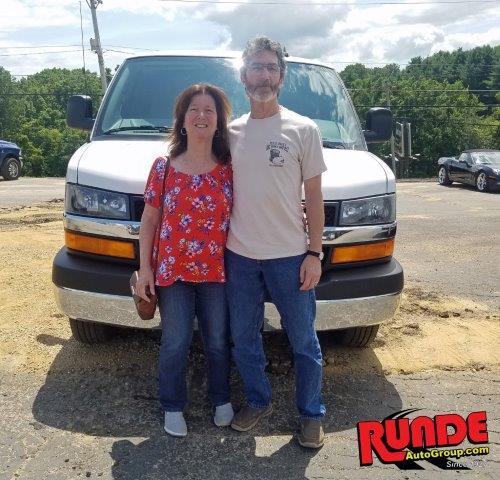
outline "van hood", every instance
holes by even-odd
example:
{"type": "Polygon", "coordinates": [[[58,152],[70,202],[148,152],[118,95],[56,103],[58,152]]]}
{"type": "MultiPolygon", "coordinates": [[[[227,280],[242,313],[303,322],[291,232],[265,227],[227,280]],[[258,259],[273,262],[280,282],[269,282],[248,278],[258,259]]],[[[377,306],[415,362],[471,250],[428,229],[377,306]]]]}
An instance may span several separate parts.
{"type": "Polygon", "coordinates": [[[149,172],[154,161],[157,157],[165,155],[168,150],[168,142],[160,137],[155,139],[127,140],[97,140],[89,143],[79,159],[77,181],[81,185],[96,187],[108,190],[132,194],[143,194],[149,172]]]}
{"type": "Polygon", "coordinates": [[[378,195],[395,192],[395,177],[388,165],[375,155],[367,151],[332,149],[323,149],[325,162],[328,170],[322,175],[322,187],[324,200],[341,200],[378,195]]]}
{"type": "MultiPolygon", "coordinates": [[[[124,193],[142,195],[152,163],[159,156],[165,155],[168,150],[168,142],[164,139],[125,140],[99,140],[91,142],[81,149],[77,165],[77,182],[82,185],[90,186],[124,193]]],[[[395,182],[393,173],[384,162],[370,152],[334,149],[323,149],[327,169],[322,178],[323,194],[325,200],[342,200],[395,192],[395,182]]],[[[72,160],[69,167],[75,165],[72,160]]],[[[74,178],[74,174],[68,177],[74,178]]]]}

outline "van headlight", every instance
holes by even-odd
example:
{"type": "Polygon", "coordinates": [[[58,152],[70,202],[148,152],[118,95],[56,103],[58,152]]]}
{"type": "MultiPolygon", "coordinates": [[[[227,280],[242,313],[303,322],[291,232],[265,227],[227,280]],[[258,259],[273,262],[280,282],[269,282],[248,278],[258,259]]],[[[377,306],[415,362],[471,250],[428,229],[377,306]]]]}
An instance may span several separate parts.
{"type": "Polygon", "coordinates": [[[340,225],[360,225],[383,224],[395,222],[396,210],[396,203],[395,194],[365,198],[357,200],[343,201],[341,205],[340,220],[340,225]]]}
{"type": "Polygon", "coordinates": [[[66,184],[65,205],[66,212],[80,215],[118,219],[125,220],[130,219],[129,200],[127,195],[73,184],[66,184]]]}

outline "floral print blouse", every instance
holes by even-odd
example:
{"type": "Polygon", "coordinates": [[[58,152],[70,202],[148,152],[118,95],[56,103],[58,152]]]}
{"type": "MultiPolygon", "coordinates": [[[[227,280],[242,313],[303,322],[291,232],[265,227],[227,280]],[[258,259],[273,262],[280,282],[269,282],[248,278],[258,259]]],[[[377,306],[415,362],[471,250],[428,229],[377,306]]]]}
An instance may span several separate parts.
{"type": "MultiPolygon", "coordinates": [[[[163,217],[159,226],[159,242],[157,230],[153,250],[153,262],[158,255],[155,284],[159,286],[168,286],[178,280],[190,282],[225,282],[224,253],[232,205],[232,166],[218,164],[212,171],[203,174],[192,175],[177,171],[170,165],[165,184],[165,193],[163,197],[163,217]],[[159,252],[155,249],[158,241],[159,252]]],[[[159,156],[153,163],[145,189],[144,202],[156,208],[160,208],[167,159],[159,156]]]]}

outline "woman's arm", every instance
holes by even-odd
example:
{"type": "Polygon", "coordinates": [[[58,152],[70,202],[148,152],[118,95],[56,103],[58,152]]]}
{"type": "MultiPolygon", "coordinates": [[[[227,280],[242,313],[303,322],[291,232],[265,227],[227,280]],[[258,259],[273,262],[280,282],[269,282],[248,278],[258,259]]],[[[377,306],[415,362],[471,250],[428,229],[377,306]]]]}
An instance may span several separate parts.
{"type": "Polygon", "coordinates": [[[140,255],[140,263],[139,276],[136,287],[136,293],[142,298],[149,301],[145,286],[149,286],[149,292],[154,293],[155,289],[155,280],[151,262],[151,254],[156,230],[160,221],[160,210],[146,203],[141,219],[139,239],[140,255]]]}

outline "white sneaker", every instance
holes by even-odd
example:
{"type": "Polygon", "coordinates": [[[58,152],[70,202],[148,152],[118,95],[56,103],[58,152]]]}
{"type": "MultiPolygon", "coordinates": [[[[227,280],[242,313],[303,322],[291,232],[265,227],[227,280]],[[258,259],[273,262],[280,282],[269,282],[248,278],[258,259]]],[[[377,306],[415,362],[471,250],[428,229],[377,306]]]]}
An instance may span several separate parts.
{"type": "Polygon", "coordinates": [[[225,404],[220,406],[217,406],[215,409],[214,422],[216,426],[223,427],[230,425],[234,416],[234,411],[230,402],[225,404]]]}
{"type": "Polygon", "coordinates": [[[182,412],[165,412],[164,430],[169,434],[175,437],[185,437],[187,434],[187,426],[182,412]]]}

